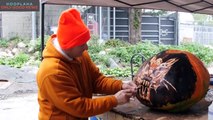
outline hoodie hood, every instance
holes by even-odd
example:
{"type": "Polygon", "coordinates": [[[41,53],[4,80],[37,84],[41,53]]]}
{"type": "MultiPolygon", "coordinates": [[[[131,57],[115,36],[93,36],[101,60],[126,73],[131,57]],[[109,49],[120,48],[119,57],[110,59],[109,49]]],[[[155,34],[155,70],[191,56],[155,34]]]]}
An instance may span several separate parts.
{"type": "Polygon", "coordinates": [[[46,46],[44,50],[43,49],[43,54],[42,55],[43,59],[49,58],[53,58],[60,59],[64,61],[68,61],[69,63],[69,60],[58,51],[55,47],[53,43],[53,40],[57,38],[56,34],[55,34],[51,36],[48,40],[46,44],[46,46]]]}

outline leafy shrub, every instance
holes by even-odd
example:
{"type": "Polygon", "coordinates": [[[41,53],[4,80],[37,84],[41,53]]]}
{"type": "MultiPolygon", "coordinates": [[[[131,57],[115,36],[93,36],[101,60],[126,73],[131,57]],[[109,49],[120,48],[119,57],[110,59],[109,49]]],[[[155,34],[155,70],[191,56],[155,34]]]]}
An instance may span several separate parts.
{"type": "MultiPolygon", "coordinates": [[[[42,51],[41,50],[41,37],[40,37],[38,38],[34,41],[31,42],[30,46],[34,48],[34,50],[33,50],[35,54],[34,53],[36,60],[40,60],[41,58],[42,51]]],[[[50,37],[51,36],[45,35],[44,38],[44,48],[46,44],[46,43],[50,37]]]]}
{"type": "Polygon", "coordinates": [[[109,61],[107,55],[104,56],[104,58],[102,54],[99,53],[104,50],[104,48],[103,44],[98,42],[99,39],[98,36],[92,35],[91,38],[88,43],[88,51],[90,54],[91,59],[98,65],[102,64],[102,68],[103,66],[104,68],[109,66],[109,61]]]}
{"type": "Polygon", "coordinates": [[[6,48],[6,46],[7,48],[9,44],[8,40],[4,39],[0,39],[0,47],[6,48]]]}
{"type": "Polygon", "coordinates": [[[117,39],[113,39],[106,41],[104,45],[105,48],[114,47],[114,48],[117,47],[125,47],[131,44],[128,44],[130,43],[117,39]]]}
{"type": "MultiPolygon", "coordinates": [[[[127,68],[114,68],[110,69],[108,68],[101,71],[103,74],[107,75],[111,75],[117,77],[131,77],[131,73],[132,75],[130,67],[125,67],[127,68]]],[[[133,70],[133,74],[137,73],[135,72],[138,71],[139,68],[134,67],[133,70]]]]}
{"type": "MultiPolygon", "coordinates": [[[[35,51],[41,51],[41,37],[37,38],[36,40],[35,47],[33,44],[34,50],[35,51]]],[[[44,47],[47,41],[50,37],[51,36],[45,35],[44,38],[44,47]]]]}
{"type": "Polygon", "coordinates": [[[93,44],[98,45],[99,43],[99,37],[95,35],[91,35],[91,37],[88,43],[88,45],[95,45],[93,44]]]}
{"type": "Polygon", "coordinates": [[[207,65],[213,62],[213,52],[209,52],[212,51],[213,51],[213,49],[209,48],[197,43],[187,43],[183,44],[177,47],[177,49],[184,50],[185,50],[194,54],[195,55],[202,61],[207,65]]]}
{"type": "Polygon", "coordinates": [[[99,38],[97,36],[93,35],[92,35],[88,43],[89,50],[88,48],[89,53],[93,54],[97,54],[101,51],[103,50],[103,45],[100,43],[98,41],[99,38]]]}
{"type": "Polygon", "coordinates": [[[21,53],[17,55],[13,58],[11,58],[5,57],[7,58],[3,57],[5,58],[0,58],[0,64],[5,65],[9,65],[10,66],[19,68],[23,66],[22,65],[28,61],[29,59],[29,55],[21,53]]]}
{"type": "MultiPolygon", "coordinates": [[[[130,64],[130,60],[133,55],[136,54],[141,54],[147,59],[158,53],[167,49],[176,49],[188,51],[192,53],[198,57],[199,58],[207,65],[213,62],[213,54],[212,49],[202,46],[204,45],[194,43],[182,44],[178,46],[170,45],[155,45],[150,42],[143,42],[133,45],[123,41],[119,40],[108,40],[107,42],[103,43],[99,43],[98,40],[98,36],[96,36],[92,35],[90,41],[88,42],[89,50],[88,50],[92,60],[99,66],[100,66],[100,69],[104,74],[108,75],[112,75],[118,77],[127,77],[131,76],[130,64]],[[117,63],[117,64],[122,67],[119,68],[109,69],[110,64],[109,59],[109,58],[113,58],[117,63]],[[103,50],[106,54],[100,54],[103,50]]],[[[13,66],[14,67],[22,67],[29,59],[29,55],[22,53],[12,58],[0,58],[0,64],[13,66]]],[[[33,45],[34,50],[33,54],[40,62],[41,54],[41,38],[37,38],[37,39],[33,45]]],[[[9,43],[9,42],[13,42],[13,44],[17,43],[16,41],[24,40],[18,37],[14,37],[13,39],[7,40],[1,39],[0,42],[0,47],[8,47],[9,43]]],[[[141,66],[142,62],[141,58],[140,56],[136,56],[133,61],[134,67],[134,73],[138,71],[136,70],[141,66]]],[[[45,44],[49,37],[51,36],[45,36],[45,44]]]]}
{"type": "MultiPolygon", "coordinates": [[[[160,52],[169,49],[176,49],[188,51],[197,56],[200,60],[204,62],[205,65],[207,65],[213,62],[213,52],[209,52],[213,50],[200,44],[192,43],[184,44],[178,45],[180,46],[170,45],[155,45],[149,42],[142,42],[144,43],[139,43],[135,45],[131,45],[119,47],[118,46],[114,47],[115,46],[113,43],[111,47],[108,43],[107,47],[108,46],[112,48],[108,52],[108,56],[115,57],[119,59],[122,64],[125,64],[125,68],[108,69],[104,69],[102,70],[105,74],[109,75],[113,75],[117,77],[123,77],[129,75],[130,75],[130,70],[129,71],[126,69],[130,69],[130,61],[131,57],[136,53],[141,54],[147,59],[160,52]]],[[[140,56],[139,56],[135,58],[133,64],[135,64],[135,67],[139,68],[142,63],[142,61],[140,56]]],[[[97,61],[98,58],[94,59],[97,61]]],[[[102,63],[97,63],[100,64],[102,63]]]]}
{"type": "Polygon", "coordinates": [[[93,54],[97,54],[101,51],[103,50],[103,46],[98,45],[94,44],[95,45],[89,45],[88,47],[88,51],[93,54]]]}
{"type": "Polygon", "coordinates": [[[23,41],[24,41],[24,39],[18,36],[16,36],[11,38],[10,37],[9,41],[14,41],[16,43],[23,41]]]}
{"type": "MultiPolygon", "coordinates": [[[[111,55],[119,58],[121,62],[122,62],[127,65],[128,64],[130,64],[130,60],[133,55],[136,54],[142,54],[145,58],[149,58],[155,54],[159,52],[158,46],[155,45],[149,42],[145,42],[143,43],[139,43],[135,45],[131,45],[126,47],[119,47],[111,50],[109,53],[111,55]]],[[[142,57],[137,57],[136,59],[135,57],[134,63],[138,66],[142,63],[141,58],[142,57]]]]}
{"type": "Polygon", "coordinates": [[[111,75],[117,77],[129,77],[131,75],[131,71],[129,69],[128,71],[126,67],[126,69],[118,68],[115,68],[111,69],[106,69],[102,71],[105,75],[111,75]]]}
{"type": "Polygon", "coordinates": [[[108,55],[104,55],[104,58],[103,55],[97,54],[90,54],[91,59],[97,64],[95,65],[102,65],[105,69],[105,67],[109,67],[110,65],[109,60],[109,56],[108,55]]]}

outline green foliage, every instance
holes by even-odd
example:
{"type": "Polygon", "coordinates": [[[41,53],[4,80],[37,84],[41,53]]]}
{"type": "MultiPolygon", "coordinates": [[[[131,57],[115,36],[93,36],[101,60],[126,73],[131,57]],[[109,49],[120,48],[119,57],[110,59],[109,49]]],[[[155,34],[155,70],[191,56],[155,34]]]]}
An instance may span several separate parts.
{"type": "MultiPolygon", "coordinates": [[[[28,47],[32,47],[34,48],[33,52],[32,52],[36,59],[35,61],[40,61],[41,55],[41,38],[37,38],[35,41],[31,41],[26,39],[21,38],[17,36],[15,37],[14,37],[8,40],[3,40],[5,39],[0,40],[0,47],[4,47],[9,49],[13,48],[17,46],[17,43],[22,42],[28,45],[26,46],[28,47]]],[[[21,53],[17,55],[12,58],[8,57],[4,57],[0,58],[0,64],[4,65],[8,65],[12,67],[16,67],[19,68],[30,60],[30,55],[28,53],[24,54],[26,53],[21,53]]],[[[43,42],[47,43],[46,42],[49,38],[51,36],[45,36],[45,41],[43,42]]],[[[23,50],[22,52],[27,52],[23,50]]]]}
{"type": "MultiPolygon", "coordinates": [[[[41,37],[37,38],[36,40],[35,47],[33,44],[34,48],[34,51],[41,51],[41,37]]],[[[44,45],[45,45],[47,41],[50,37],[51,36],[45,35],[44,38],[44,45]]]]}
{"type": "MultiPolygon", "coordinates": [[[[33,50],[35,54],[34,55],[36,56],[36,60],[40,60],[41,58],[41,52],[42,54],[41,49],[41,37],[38,38],[34,41],[36,42],[30,42],[33,43],[29,45],[35,49],[33,50]]],[[[46,44],[46,43],[50,37],[51,36],[45,35],[44,38],[44,48],[46,44]]]]}
{"type": "MultiPolygon", "coordinates": [[[[92,60],[97,64],[102,72],[107,75],[112,75],[116,77],[127,77],[131,76],[130,64],[130,60],[133,55],[136,54],[141,54],[147,59],[160,52],[169,49],[176,49],[188,51],[192,53],[198,57],[202,61],[207,65],[213,62],[213,54],[212,49],[211,49],[200,44],[192,43],[188,43],[182,44],[178,46],[170,45],[155,45],[150,42],[141,42],[137,44],[133,45],[127,42],[115,39],[116,40],[109,40],[104,43],[99,43],[98,40],[98,36],[91,36],[91,40],[88,42],[89,50],[88,50],[92,60]],[[120,67],[119,68],[109,69],[110,63],[109,59],[113,58],[120,67]]],[[[19,68],[23,66],[25,63],[29,61],[29,55],[22,53],[21,53],[12,58],[0,58],[0,64],[19,68]]],[[[34,50],[32,55],[37,56],[38,61],[40,61],[40,59],[41,55],[39,54],[41,50],[41,40],[39,37],[33,44],[34,50]]],[[[0,39],[0,47],[8,47],[8,42],[13,42],[13,44],[18,43],[22,39],[18,37],[8,40],[0,39]]],[[[142,63],[141,57],[140,56],[136,56],[133,61],[134,71],[134,73],[136,73],[142,63]]],[[[50,36],[45,36],[45,44],[49,37],[50,36]]],[[[9,46],[11,47],[10,43],[9,46]]]]}
{"type": "Polygon", "coordinates": [[[88,43],[88,45],[95,45],[93,44],[97,45],[100,43],[98,43],[99,37],[97,36],[92,34],[90,39],[88,43]]]}
{"type": "Polygon", "coordinates": [[[126,47],[131,44],[128,44],[130,43],[117,39],[109,39],[111,40],[106,41],[104,45],[104,48],[109,48],[114,47],[112,48],[119,47],[126,47]]]}
{"type": "Polygon", "coordinates": [[[0,39],[0,47],[6,48],[7,46],[8,48],[9,43],[6,39],[0,39]]]}
{"type": "Polygon", "coordinates": [[[133,54],[128,52],[128,48],[126,47],[123,47],[119,48],[111,49],[111,51],[109,51],[109,54],[120,59],[120,61],[125,63],[129,62],[131,57],[133,54]]]}
{"type": "Polygon", "coordinates": [[[103,46],[98,45],[94,44],[95,45],[88,45],[88,51],[93,54],[97,54],[101,51],[103,50],[103,46]]]}
{"type": "Polygon", "coordinates": [[[27,43],[25,42],[29,42],[24,39],[20,37],[16,37],[18,36],[14,37],[13,37],[9,39],[2,39],[4,38],[0,39],[0,47],[6,48],[10,46],[14,46],[17,45],[18,42],[22,42],[20,41],[27,43]]]}
{"type": "Polygon", "coordinates": [[[104,68],[109,66],[109,59],[108,61],[109,57],[107,55],[103,57],[102,53],[101,55],[100,52],[104,50],[104,45],[98,42],[99,39],[98,36],[92,35],[91,38],[88,43],[88,49],[89,47],[88,51],[90,54],[91,59],[98,65],[101,64],[104,68]]]}
{"type": "Polygon", "coordinates": [[[120,68],[116,68],[112,69],[106,69],[102,71],[105,75],[111,75],[117,77],[129,77],[131,74],[131,72],[129,68],[128,71],[126,67],[125,69],[120,68]]]}
{"type": "MultiPolygon", "coordinates": [[[[127,68],[114,68],[110,69],[108,68],[101,71],[103,74],[107,75],[111,75],[117,77],[131,77],[131,68],[129,67],[125,67],[127,68]]],[[[134,75],[136,71],[139,71],[137,70],[139,69],[134,67],[133,69],[134,73],[133,73],[134,75]]]]}
{"type": "MultiPolygon", "coordinates": [[[[107,54],[103,56],[104,55],[99,55],[97,51],[96,53],[98,54],[92,54],[91,57],[92,57],[94,62],[99,65],[104,65],[106,66],[100,69],[102,70],[104,74],[111,75],[118,77],[126,77],[130,75],[130,60],[133,55],[137,53],[142,55],[147,59],[162,51],[169,49],[176,49],[188,51],[195,55],[202,61],[207,65],[213,62],[213,52],[208,52],[213,50],[200,44],[192,43],[184,44],[178,45],[180,46],[170,45],[155,45],[150,42],[142,42],[135,45],[129,45],[131,44],[125,45],[118,45],[117,41],[107,41],[104,46],[104,48],[102,47],[102,50],[107,50],[107,54]],[[106,61],[108,61],[110,57],[114,59],[119,59],[119,63],[116,64],[123,65],[121,66],[125,68],[107,69],[105,68],[107,68],[109,63],[106,61]]],[[[138,68],[142,65],[142,61],[140,56],[136,56],[136,57],[133,61],[133,65],[138,68]]]]}
{"type": "Polygon", "coordinates": [[[146,58],[150,58],[151,57],[155,54],[158,53],[159,49],[157,45],[155,45],[150,42],[142,42],[140,43],[139,43],[133,46],[132,50],[133,48],[133,51],[131,52],[135,53],[139,53],[143,54],[146,58]]]}
{"type": "Polygon", "coordinates": [[[91,59],[98,65],[102,65],[104,68],[109,67],[110,63],[109,62],[109,56],[108,55],[104,55],[104,58],[103,55],[97,54],[90,54],[91,59]]]}
{"type": "Polygon", "coordinates": [[[29,59],[29,55],[21,53],[17,55],[13,58],[3,57],[5,58],[0,58],[0,64],[3,65],[9,65],[10,66],[19,68],[23,66],[22,65],[28,61],[29,59]]]}
{"type": "Polygon", "coordinates": [[[9,41],[12,41],[16,43],[23,41],[24,41],[24,39],[18,36],[16,36],[11,38],[10,37],[9,41]]]}
{"type": "Polygon", "coordinates": [[[92,54],[98,54],[102,49],[103,51],[103,45],[98,42],[98,38],[99,39],[97,36],[93,35],[92,35],[88,43],[89,50],[88,51],[92,54]]]}
{"type": "MultiPolygon", "coordinates": [[[[115,56],[119,58],[121,62],[126,65],[130,64],[130,60],[133,55],[136,54],[142,54],[145,58],[149,58],[155,54],[159,52],[158,46],[155,45],[149,42],[145,42],[143,43],[139,43],[135,45],[132,45],[125,47],[116,48],[110,51],[109,53],[111,56],[115,56]]],[[[141,58],[142,57],[137,57],[134,61],[134,65],[135,63],[137,67],[138,66],[142,63],[141,58]]]]}
{"type": "Polygon", "coordinates": [[[192,53],[196,56],[207,65],[213,62],[213,52],[209,52],[212,51],[213,51],[213,50],[200,44],[196,43],[185,43],[187,44],[183,44],[177,47],[177,49],[184,50],[192,53]]]}

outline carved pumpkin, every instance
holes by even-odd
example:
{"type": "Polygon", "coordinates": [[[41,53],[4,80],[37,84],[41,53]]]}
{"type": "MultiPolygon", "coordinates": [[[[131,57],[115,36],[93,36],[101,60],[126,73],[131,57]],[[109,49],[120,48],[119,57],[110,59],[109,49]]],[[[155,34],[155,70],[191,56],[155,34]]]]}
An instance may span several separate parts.
{"type": "Polygon", "coordinates": [[[139,101],[143,104],[152,108],[174,112],[182,111],[190,107],[196,103],[204,97],[207,92],[209,85],[210,76],[207,70],[202,62],[194,55],[188,52],[179,50],[167,50],[162,52],[161,52],[144,62],[133,79],[138,87],[137,95],[136,96],[139,101]]]}

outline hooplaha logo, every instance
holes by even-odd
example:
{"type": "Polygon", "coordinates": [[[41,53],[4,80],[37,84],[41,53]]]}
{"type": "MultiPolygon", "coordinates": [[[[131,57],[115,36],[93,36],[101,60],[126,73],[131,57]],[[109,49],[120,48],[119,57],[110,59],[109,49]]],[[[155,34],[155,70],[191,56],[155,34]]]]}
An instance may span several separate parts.
{"type": "Polygon", "coordinates": [[[39,11],[39,0],[1,0],[0,3],[0,11],[39,11]]]}

